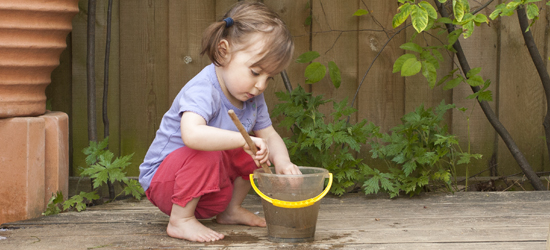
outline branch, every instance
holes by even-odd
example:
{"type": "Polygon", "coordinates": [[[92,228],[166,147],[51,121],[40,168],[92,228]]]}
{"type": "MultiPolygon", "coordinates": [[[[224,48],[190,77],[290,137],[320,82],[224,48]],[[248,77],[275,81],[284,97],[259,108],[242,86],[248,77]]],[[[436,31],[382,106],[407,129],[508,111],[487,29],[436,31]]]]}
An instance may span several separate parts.
{"type": "Polygon", "coordinates": [[[524,8],[518,8],[517,10],[518,18],[520,25],[523,37],[530,55],[538,73],[542,83],[546,98],[546,106],[547,104],[545,119],[544,117],[543,126],[545,131],[546,139],[546,144],[549,156],[550,154],[550,109],[548,109],[548,103],[550,103],[550,77],[548,73],[543,59],[540,54],[535,42],[535,40],[530,30],[526,31],[529,27],[529,22],[524,8]]]}
{"type": "Polygon", "coordinates": [[[471,13],[474,15],[490,5],[494,0],[490,0],[484,4],[474,11],[471,13]]]}
{"type": "MultiPolygon", "coordinates": [[[[544,190],[544,186],[524,156],[521,152],[511,136],[504,126],[500,122],[487,101],[478,101],[482,109],[490,123],[503,140],[522,170],[530,181],[535,190],[544,190]]],[[[456,55],[463,71],[467,74],[471,69],[459,41],[456,41],[453,47],[456,51],[456,55]]],[[[436,1],[436,5],[442,17],[450,17],[443,5],[436,1]]],[[[451,23],[446,25],[449,34],[454,31],[454,27],[451,23]]],[[[478,92],[481,89],[477,86],[471,88],[474,93],[478,92]]]]}
{"type": "Polygon", "coordinates": [[[88,123],[88,141],[97,141],[96,122],[95,101],[95,28],[96,6],[96,0],[89,0],[88,3],[87,33],[87,61],[86,65],[87,69],[87,107],[88,115],[87,113],[88,123]]]}

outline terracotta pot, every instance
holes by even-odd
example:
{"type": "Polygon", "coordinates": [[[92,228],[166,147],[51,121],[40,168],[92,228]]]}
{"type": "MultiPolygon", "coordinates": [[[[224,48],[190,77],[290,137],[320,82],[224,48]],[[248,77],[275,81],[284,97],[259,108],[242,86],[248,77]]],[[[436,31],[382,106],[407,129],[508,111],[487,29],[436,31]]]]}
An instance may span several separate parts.
{"type": "Polygon", "coordinates": [[[51,79],[51,73],[59,64],[59,56],[66,47],[66,38],[72,27],[72,19],[78,12],[78,0],[0,0],[0,118],[23,116],[33,116],[45,114],[46,101],[45,90],[51,79]]]}

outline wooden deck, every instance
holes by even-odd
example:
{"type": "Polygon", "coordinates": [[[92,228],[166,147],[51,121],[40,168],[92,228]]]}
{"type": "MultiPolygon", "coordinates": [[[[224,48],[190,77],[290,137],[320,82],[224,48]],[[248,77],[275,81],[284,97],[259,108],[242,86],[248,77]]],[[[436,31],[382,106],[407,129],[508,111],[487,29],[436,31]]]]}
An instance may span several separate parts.
{"type": "MultiPolygon", "coordinates": [[[[382,196],[347,195],[342,198],[326,197],[322,200],[314,242],[297,244],[274,243],[267,240],[267,229],[244,226],[231,226],[217,224],[208,219],[202,222],[226,235],[226,239],[212,243],[194,243],[168,237],[165,232],[168,218],[146,200],[137,202],[129,201],[119,201],[106,205],[94,207],[80,213],[72,212],[30,220],[3,224],[0,230],[0,249],[530,249],[550,249],[548,245],[550,218],[550,192],[477,192],[449,194],[425,194],[415,198],[401,197],[393,200],[382,196]]],[[[250,194],[243,206],[254,212],[264,213],[259,198],[250,194]]]]}

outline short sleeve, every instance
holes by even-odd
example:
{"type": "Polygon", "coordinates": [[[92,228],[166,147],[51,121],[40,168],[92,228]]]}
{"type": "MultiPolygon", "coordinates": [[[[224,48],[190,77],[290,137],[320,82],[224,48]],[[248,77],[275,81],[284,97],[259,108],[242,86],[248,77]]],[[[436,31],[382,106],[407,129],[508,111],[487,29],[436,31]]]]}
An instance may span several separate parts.
{"type": "Polygon", "coordinates": [[[267,105],[265,101],[263,93],[257,97],[256,101],[257,105],[257,118],[255,126],[253,127],[253,131],[256,131],[261,130],[268,127],[272,125],[272,122],[269,114],[267,105]]]}
{"type": "Polygon", "coordinates": [[[194,84],[186,88],[185,88],[178,100],[179,106],[179,111],[180,117],[183,112],[189,111],[193,112],[203,117],[207,123],[217,115],[219,111],[219,108],[215,108],[220,106],[220,98],[216,91],[211,84],[194,84]]]}

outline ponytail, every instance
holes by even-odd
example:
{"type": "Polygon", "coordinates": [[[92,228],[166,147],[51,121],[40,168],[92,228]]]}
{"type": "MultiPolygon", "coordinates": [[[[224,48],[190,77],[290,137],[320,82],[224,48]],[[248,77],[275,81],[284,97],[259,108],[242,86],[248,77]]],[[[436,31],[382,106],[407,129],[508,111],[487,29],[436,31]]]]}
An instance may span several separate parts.
{"type": "Polygon", "coordinates": [[[228,41],[233,53],[241,49],[246,48],[250,41],[250,36],[256,34],[262,34],[264,45],[262,51],[258,54],[262,55],[260,59],[253,64],[253,66],[260,66],[267,71],[274,74],[280,72],[289,65],[294,49],[294,44],[290,32],[278,15],[264,4],[259,2],[251,2],[241,1],[236,4],[225,14],[223,18],[209,26],[203,34],[201,55],[206,54],[214,65],[219,66],[223,66],[223,51],[220,51],[218,46],[223,38],[228,41]]]}

